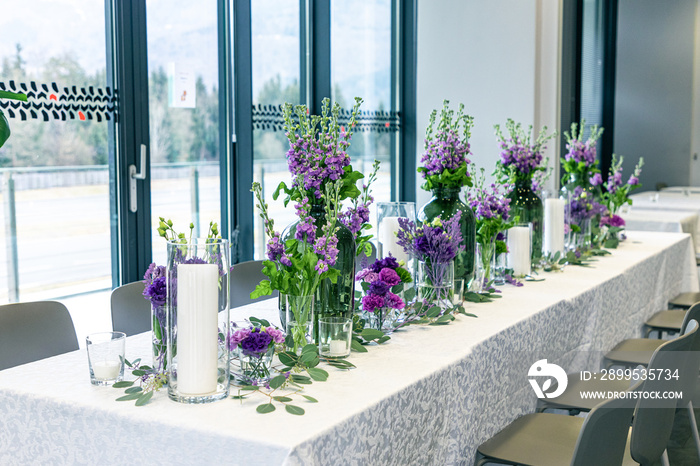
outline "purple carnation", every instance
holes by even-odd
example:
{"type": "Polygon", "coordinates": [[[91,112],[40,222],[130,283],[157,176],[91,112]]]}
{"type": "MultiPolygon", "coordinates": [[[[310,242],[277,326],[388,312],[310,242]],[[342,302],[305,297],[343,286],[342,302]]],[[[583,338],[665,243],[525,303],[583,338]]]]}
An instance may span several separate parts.
{"type": "Polygon", "coordinates": [[[241,342],[248,337],[252,330],[248,328],[244,328],[236,331],[229,335],[228,342],[229,349],[232,350],[238,347],[241,342]]]}
{"type": "Polygon", "coordinates": [[[380,278],[379,277],[378,273],[372,272],[368,272],[364,277],[364,281],[368,282],[366,283],[371,283],[378,280],[380,278]]]}
{"type": "Polygon", "coordinates": [[[398,274],[392,269],[388,268],[383,268],[379,273],[379,277],[381,281],[382,281],[391,287],[401,282],[401,280],[398,274]]]}
{"type": "Polygon", "coordinates": [[[281,331],[272,327],[268,327],[264,330],[271,336],[275,343],[280,344],[284,342],[285,340],[285,334],[281,331]]]}
{"type": "Polygon", "coordinates": [[[390,292],[385,297],[386,306],[395,309],[402,309],[405,307],[405,303],[400,296],[390,292]]]}
{"type": "Polygon", "coordinates": [[[386,294],[389,291],[390,287],[388,284],[381,280],[376,280],[370,284],[369,291],[370,294],[382,296],[386,294]]]}
{"type": "Polygon", "coordinates": [[[246,338],[240,342],[240,347],[245,354],[258,356],[266,352],[272,344],[273,338],[269,333],[263,331],[259,328],[255,328],[250,333],[247,338],[246,338]]]}
{"type": "Polygon", "coordinates": [[[150,300],[153,306],[162,306],[166,301],[167,290],[166,289],[166,279],[163,275],[159,277],[152,281],[152,283],[146,286],[143,292],[143,296],[150,300]]]}
{"type": "Polygon", "coordinates": [[[382,308],[386,306],[384,297],[371,294],[367,294],[362,299],[362,307],[364,311],[369,312],[374,312],[375,309],[382,308]]]}
{"type": "Polygon", "coordinates": [[[601,225],[608,225],[612,227],[621,227],[625,226],[625,220],[621,217],[617,215],[611,215],[613,216],[608,216],[601,218],[601,225]]]}

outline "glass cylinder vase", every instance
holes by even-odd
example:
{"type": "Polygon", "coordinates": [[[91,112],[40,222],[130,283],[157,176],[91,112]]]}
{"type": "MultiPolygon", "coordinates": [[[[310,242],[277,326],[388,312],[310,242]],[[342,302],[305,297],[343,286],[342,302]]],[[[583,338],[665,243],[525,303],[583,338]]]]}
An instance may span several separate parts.
{"type": "Polygon", "coordinates": [[[204,403],[225,399],[229,392],[229,361],[230,353],[226,342],[230,324],[228,299],[229,249],[228,241],[223,239],[196,238],[184,243],[169,242],[167,248],[167,310],[166,319],[168,332],[167,345],[168,396],[175,401],[186,403],[204,403]]]}
{"type": "Polygon", "coordinates": [[[418,300],[428,307],[437,306],[444,310],[451,309],[453,305],[454,276],[454,261],[444,262],[435,262],[427,260],[425,261],[418,261],[416,279],[418,300]]]}
{"type": "Polygon", "coordinates": [[[301,352],[302,348],[306,345],[314,342],[315,310],[315,295],[305,295],[297,296],[280,293],[279,301],[280,309],[284,311],[285,315],[285,329],[287,336],[286,342],[289,349],[297,354],[301,352]]]}
{"type": "Polygon", "coordinates": [[[532,191],[532,184],[531,180],[517,180],[513,189],[507,196],[510,200],[509,208],[510,206],[509,216],[512,218],[519,217],[519,223],[532,223],[532,229],[531,263],[535,265],[539,264],[542,256],[543,229],[544,217],[544,209],[542,201],[538,195],[532,191]]]}
{"type": "MultiPolygon", "coordinates": [[[[355,270],[356,247],[355,238],[352,232],[338,220],[336,224],[337,230],[335,235],[338,241],[336,246],[338,250],[336,263],[332,268],[340,271],[335,284],[328,279],[323,280],[316,291],[314,303],[314,326],[320,316],[329,316],[351,318],[354,312],[355,270]]],[[[310,216],[314,218],[314,223],[317,237],[322,234],[322,228],[326,223],[325,207],[321,204],[312,204],[310,212],[310,216]]],[[[292,224],[285,235],[286,239],[294,238],[296,233],[296,227],[298,223],[292,224]]],[[[283,328],[286,328],[286,314],[280,306],[279,311],[280,318],[283,328]]]]}
{"type": "Polygon", "coordinates": [[[385,307],[373,309],[375,310],[371,312],[363,311],[362,318],[365,322],[366,327],[382,331],[386,335],[392,334],[399,322],[403,314],[404,313],[400,310],[385,307]]]}
{"type": "Polygon", "coordinates": [[[567,235],[566,246],[567,250],[583,252],[588,250],[592,247],[593,239],[593,227],[597,230],[600,222],[600,214],[591,215],[590,211],[600,200],[602,193],[600,186],[592,186],[588,178],[579,176],[572,172],[560,191],[560,198],[566,202],[565,213],[567,228],[567,235]],[[584,216],[584,211],[588,212],[584,216]]]}
{"type": "Polygon", "coordinates": [[[476,237],[476,222],[473,212],[460,198],[460,188],[438,187],[432,190],[433,197],[420,211],[417,215],[418,222],[429,222],[438,217],[445,220],[453,217],[457,211],[461,212],[460,223],[464,250],[454,258],[454,273],[456,277],[464,279],[468,285],[472,280],[474,273],[474,264],[476,237]]]}
{"type": "Polygon", "coordinates": [[[378,242],[378,257],[382,258],[386,257],[390,254],[398,260],[403,261],[408,264],[411,257],[404,251],[403,247],[397,244],[397,238],[396,234],[399,230],[399,218],[405,218],[414,223],[416,219],[415,208],[415,203],[411,202],[379,202],[377,205],[377,231],[376,235],[378,242]]]}
{"type": "Polygon", "coordinates": [[[250,385],[261,385],[267,382],[271,376],[272,359],[274,354],[274,346],[270,346],[266,351],[258,353],[247,351],[241,348],[236,348],[235,352],[239,362],[240,372],[239,377],[243,383],[250,385]]]}
{"type": "Polygon", "coordinates": [[[152,305],[151,309],[152,339],[152,368],[159,373],[167,373],[167,346],[166,342],[167,328],[167,306],[164,304],[158,306],[152,305]]]}

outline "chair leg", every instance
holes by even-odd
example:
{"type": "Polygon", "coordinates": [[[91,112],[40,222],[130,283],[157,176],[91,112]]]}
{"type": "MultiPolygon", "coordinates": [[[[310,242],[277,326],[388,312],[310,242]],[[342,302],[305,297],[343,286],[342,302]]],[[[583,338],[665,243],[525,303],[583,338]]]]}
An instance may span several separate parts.
{"type": "Polygon", "coordinates": [[[697,423],[695,417],[692,401],[690,401],[687,406],[687,410],[689,418],[692,433],[695,443],[698,455],[698,459],[700,460],[700,435],[698,429],[697,423]]]}

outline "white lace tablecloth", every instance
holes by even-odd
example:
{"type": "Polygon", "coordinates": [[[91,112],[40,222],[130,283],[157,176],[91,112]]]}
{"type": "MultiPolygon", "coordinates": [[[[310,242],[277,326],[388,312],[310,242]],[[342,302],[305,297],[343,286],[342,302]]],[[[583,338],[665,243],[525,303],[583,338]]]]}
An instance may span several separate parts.
{"type": "MultiPolygon", "coordinates": [[[[688,234],[629,232],[629,239],[610,255],[599,259],[592,268],[569,267],[562,273],[541,274],[545,281],[527,283],[522,287],[503,286],[503,298],[493,302],[468,306],[479,318],[459,317],[456,322],[444,327],[412,327],[395,333],[390,341],[363,354],[353,353],[351,360],[358,368],[344,372],[329,368],[330,378],[326,383],[315,383],[305,391],[320,403],[299,403],[306,411],[305,416],[293,416],[280,409],[265,415],[254,412],[262,397],[242,403],[230,399],[206,405],[183,405],[171,401],[161,392],[145,407],[135,407],[132,402],[114,402],[123,390],[90,386],[84,349],[0,372],[0,465],[47,464],[311,464],[472,464],[476,447],[518,416],[534,411],[536,399],[527,379],[527,370],[536,360],[546,358],[563,366],[567,371],[598,368],[598,351],[605,351],[624,338],[639,336],[642,322],[680,292],[699,289],[692,245],[688,234]]],[[[232,311],[234,321],[249,315],[274,316],[274,300],[232,311]]],[[[148,336],[140,335],[127,339],[127,358],[148,355],[148,336]]]]}
{"type": "Polygon", "coordinates": [[[684,232],[690,234],[696,246],[696,251],[700,252],[700,237],[698,233],[699,216],[697,211],[689,210],[663,210],[645,209],[635,206],[626,212],[621,214],[626,223],[625,227],[627,231],[648,231],[671,232],[684,232]]]}

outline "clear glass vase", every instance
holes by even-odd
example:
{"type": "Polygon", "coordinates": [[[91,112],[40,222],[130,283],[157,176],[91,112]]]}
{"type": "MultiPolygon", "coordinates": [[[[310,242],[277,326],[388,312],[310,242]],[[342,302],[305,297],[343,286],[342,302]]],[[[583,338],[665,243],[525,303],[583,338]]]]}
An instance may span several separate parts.
{"type": "Polygon", "coordinates": [[[532,191],[531,180],[521,180],[516,182],[512,191],[508,194],[508,198],[511,199],[509,216],[512,218],[519,217],[519,223],[532,223],[532,228],[531,263],[535,265],[539,264],[542,256],[543,240],[544,209],[542,201],[538,195],[532,191]]]}
{"type": "Polygon", "coordinates": [[[425,306],[438,306],[444,311],[452,308],[453,304],[454,278],[454,261],[444,262],[432,262],[427,260],[425,261],[418,261],[416,281],[418,290],[417,292],[418,298],[425,306]]]}
{"type": "Polygon", "coordinates": [[[230,325],[228,300],[229,245],[227,240],[200,238],[185,243],[169,242],[167,248],[167,315],[167,369],[169,398],[184,403],[204,403],[225,399],[229,394],[230,356],[227,341],[230,325]]]}
{"type": "Polygon", "coordinates": [[[163,305],[151,307],[152,341],[152,368],[159,373],[167,373],[167,360],[166,356],[167,350],[166,338],[167,334],[167,309],[164,303],[163,305]]]}
{"type": "Polygon", "coordinates": [[[315,295],[307,295],[297,296],[280,293],[279,304],[281,309],[285,314],[285,329],[287,336],[287,345],[290,350],[298,354],[305,345],[314,342],[315,306],[315,295]]]}
{"type": "Polygon", "coordinates": [[[235,350],[239,363],[239,377],[243,383],[256,386],[265,384],[271,377],[271,369],[274,352],[274,346],[270,346],[264,353],[254,353],[246,351],[239,347],[235,350]]]}
{"type": "Polygon", "coordinates": [[[403,314],[403,311],[386,307],[382,308],[377,308],[372,312],[363,311],[362,317],[365,322],[367,328],[370,328],[382,331],[386,335],[390,335],[396,328],[403,314]]]}
{"type": "Polygon", "coordinates": [[[433,197],[420,211],[417,215],[418,222],[429,222],[439,216],[442,220],[452,218],[457,212],[461,212],[460,224],[463,241],[464,250],[454,258],[454,273],[456,277],[464,279],[468,285],[472,280],[474,273],[474,264],[476,237],[476,221],[473,212],[460,198],[460,188],[452,188],[438,187],[432,191],[433,197]]]}

